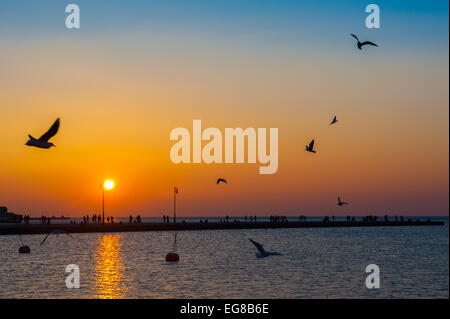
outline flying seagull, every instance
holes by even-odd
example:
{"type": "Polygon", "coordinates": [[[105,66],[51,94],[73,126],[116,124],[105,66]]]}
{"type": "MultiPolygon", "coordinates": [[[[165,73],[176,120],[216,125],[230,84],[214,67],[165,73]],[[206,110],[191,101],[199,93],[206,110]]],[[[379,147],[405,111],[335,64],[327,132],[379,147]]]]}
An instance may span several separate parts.
{"type": "Polygon", "coordinates": [[[255,241],[250,238],[249,239],[255,246],[259,252],[260,253],[256,253],[256,256],[259,258],[263,258],[272,255],[281,255],[281,253],[275,252],[269,252],[265,251],[265,250],[261,244],[255,241]]]}
{"type": "Polygon", "coordinates": [[[313,149],[314,147],[314,139],[310,142],[309,147],[307,144],[305,150],[309,152],[315,153],[317,152],[313,149]]]}
{"type": "Polygon", "coordinates": [[[45,242],[49,235],[53,234],[58,235],[62,233],[66,234],[67,235],[72,238],[73,238],[69,233],[63,230],[56,229],[52,231],[47,234],[45,238],[44,238],[40,244],[41,245],[45,242]]]}
{"type": "Polygon", "coordinates": [[[338,197],[338,201],[337,205],[339,206],[343,206],[345,204],[350,204],[347,202],[342,202],[339,196],[338,197]]]}
{"type": "Polygon", "coordinates": [[[335,115],[332,121],[329,125],[335,124],[335,123],[339,121],[337,119],[335,115]]]}
{"type": "Polygon", "coordinates": [[[218,178],[217,183],[218,184],[221,182],[223,182],[227,184],[227,181],[226,180],[222,178],[218,178]]]}
{"type": "Polygon", "coordinates": [[[361,43],[358,38],[355,34],[349,34],[352,36],[358,41],[357,44],[358,49],[362,50],[362,46],[366,45],[370,45],[378,47],[378,45],[372,42],[368,41],[363,42],[361,43]]]}
{"type": "Polygon", "coordinates": [[[48,149],[53,146],[56,146],[52,143],[47,141],[55,135],[56,135],[59,129],[60,123],[60,119],[58,118],[46,133],[42,135],[39,139],[35,139],[33,136],[29,135],[29,139],[26,144],[26,145],[35,147],[39,148],[48,149]]]}

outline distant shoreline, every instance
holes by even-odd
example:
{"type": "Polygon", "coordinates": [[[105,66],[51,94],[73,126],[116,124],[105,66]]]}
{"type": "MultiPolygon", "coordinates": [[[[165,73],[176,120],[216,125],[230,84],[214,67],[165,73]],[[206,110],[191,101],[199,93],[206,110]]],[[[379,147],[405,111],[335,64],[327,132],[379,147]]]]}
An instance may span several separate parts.
{"type": "Polygon", "coordinates": [[[45,234],[56,229],[63,230],[69,233],[96,233],[119,232],[154,231],[176,231],[199,230],[216,230],[239,229],[260,229],[293,228],[356,227],[383,227],[404,226],[434,226],[445,225],[445,222],[432,220],[423,221],[415,220],[405,221],[330,221],[326,222],[322,221],[272,222],[201,222],[157,223],[141,223],[143,224],[131,223],[99,224],[4,224],[0,224],[0,235],[39,234],[45,234]]]}

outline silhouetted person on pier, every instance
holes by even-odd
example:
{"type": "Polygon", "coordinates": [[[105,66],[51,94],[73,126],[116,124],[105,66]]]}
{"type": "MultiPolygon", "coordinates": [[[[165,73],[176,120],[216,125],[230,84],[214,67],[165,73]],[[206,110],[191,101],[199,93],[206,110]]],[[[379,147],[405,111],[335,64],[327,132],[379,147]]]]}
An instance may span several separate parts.
{"type": "Polygon", "coordinates": [[[129,223],[131,224],[133,220],[132,215],[130,215],[129,218],[129,223]]]}

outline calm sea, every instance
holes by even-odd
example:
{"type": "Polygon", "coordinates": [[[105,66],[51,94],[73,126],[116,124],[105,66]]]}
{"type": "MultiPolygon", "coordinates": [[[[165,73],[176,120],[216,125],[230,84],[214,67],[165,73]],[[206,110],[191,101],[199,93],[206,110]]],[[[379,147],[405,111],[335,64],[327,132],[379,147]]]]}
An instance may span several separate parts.
{"type": "Polygon", "coordinates": [[[45,235],[22,235],[23,242],[31,247],[31,255],[19,255],[20,237],[15,235],[0,236],[0,298],[449,298],[449,240],[448,217],[445,226],[283,229],[184,231],[178,232],[178,252],[181,260],[175,264],[165,263],[165,256],[172,248],[174,232],[95,233],[64,235],[50,235],[44,245],[39,246],[45,235]],[[380,289],[367,289],[365,285],[365,267],[371,263],[380,266],[380,289]],[[70,264],[77,264],[80,269],[81,288],[77,289],[67,289],[65,267],[70,264]],[[266,250],[279,252],[283,255],[257,259],[255,247],[248,241],[250,237],[263,244],[266,250]]]}

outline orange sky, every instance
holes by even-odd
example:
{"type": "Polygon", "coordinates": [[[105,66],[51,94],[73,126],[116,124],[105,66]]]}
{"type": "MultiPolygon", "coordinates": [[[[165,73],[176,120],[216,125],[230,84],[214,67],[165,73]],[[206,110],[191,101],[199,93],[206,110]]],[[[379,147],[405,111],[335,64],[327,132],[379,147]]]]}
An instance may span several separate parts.
{"type": "Polygon", "coordinates": [[[0,52],[0,105],[1,109],[0,204],[17,213],[78,216],[99,211],[101,206],[100,182],[107,177],[116,181],[116,188],[106,194],[107,213],[117,216],[127,216],[131,213],[157,217],[172,212],[172,191],[174,184],[179,187],[179,215],[190,216],[269,214],[299,215],[394,214],[417,215],[446,215],[448,211],[449,160],[448,115],[448,59],[439,54],[409,54],[388,49],[359,52],[352,47],[333,55],[298,49],[292,52],[280,48],[268,52],[244,43],[223,43],[213,38],[153,37],[151,44],[141,42],[141,33],[132,33],[68,41],[63,37],[9,40],[0,52]],[[258,175],[259,164],[173,164],[170,160],[170,131],[177,127],[187,127],[191,132],[193,119],[201,119],[203,127],[216,127],[224,131],[225,127],[277,127],[279,131],[279,169],[275,175],[258,175]],[[57,117],[61,118],[61,130],[52,141],[57,147],[45,150],[26,147],[27,133],[39,137],[57,117]],[[303,145],[316,138],[317,154],[305,153],[303,145]],[[338,195],[352,204],[342,209],[335,205],[338,195]],[[215,182],[218,176],[229,179],[229,184],[217,186],[215,182]],[[340,121],[334,127],[327,126],[334,114],[340,121]],[[177,50],[184,38],[183,52],[177,50]]]}

